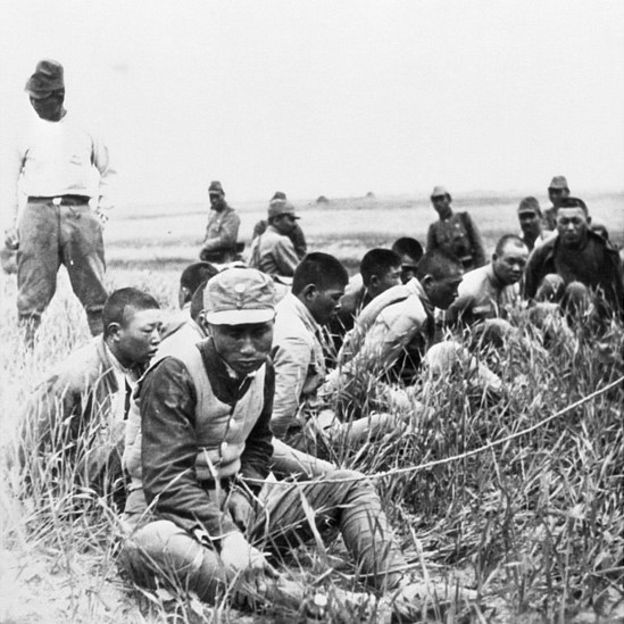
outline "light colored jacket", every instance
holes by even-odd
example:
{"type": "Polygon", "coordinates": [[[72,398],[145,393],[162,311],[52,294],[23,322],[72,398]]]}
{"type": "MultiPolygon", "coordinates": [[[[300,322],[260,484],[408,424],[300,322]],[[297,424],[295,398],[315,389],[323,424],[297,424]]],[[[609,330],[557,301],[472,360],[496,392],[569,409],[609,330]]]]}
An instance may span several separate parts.
{"type": "Polygon", "coordinates": [[[407,284],[394,286],[388,289],[373,299],[361,312],[352,331],[348,335],[338,357],[340,365],[329,377],[323,392],[331,391],[339,386],[343,375],[350,377],[356,376],[361,372],[385,373],[392,367],[402,352],[430,319],[425,306],[429,299],[417,278],[412,278],[407,284]]]}
{"type": "Polygon", "coordinates": [[[233,208],[227,205],[221,211],[211,210],[202,247],[202,249],[208,252],[224,252],[226,259],[221,261],[226,262],[234,258],[236,251],[236,246],[240,224],[240,219],[233,208]]]}
{"type": "Polygon", "coordinates": [[[305,399],[314,397],[317,389],[323,383],[326,373],[322,343],[323,337],[322,330],[304,304],[290,292],[277,304],[273,344],[275,349],[274,362],[276,377],[275,393],[271,426],[276,437],[283,438],[290,427],[298,425],[297,416],[300,405],[305,399]]]}
{"type": "Polygon", "coordinates": [[[447,311],[446,320],[452,323],[463,316],[468,323],[482,319],[500,317],[506,309],[516,304],[520,298],[520,283],[509,285],[500,285],[495,276],[492,263],[465,273],[458,287],[458,296],[447,311]]]}
{"type": "Polygon", "coordinates": [[[283,235],[279,232],[270,224],[264,233],[256,237],[252,244],[249,265],[250,266],[270,275],[277,275],[281,276],[292,277],[296,268],[299,263],[299,259],[296,253],[292,242],[288,236],[283,235]]]}

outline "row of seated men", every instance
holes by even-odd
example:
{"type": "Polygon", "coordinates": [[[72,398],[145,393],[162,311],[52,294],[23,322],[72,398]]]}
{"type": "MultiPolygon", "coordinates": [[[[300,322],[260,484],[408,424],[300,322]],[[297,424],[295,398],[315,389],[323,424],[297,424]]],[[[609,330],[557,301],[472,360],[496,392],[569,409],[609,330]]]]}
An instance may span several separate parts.
{"type": "MultiPolygon", "coordinates": [[[[332,347],[325,329],[335,318],[350,279],[339,260],[325,253],[310,253],[297,264],[289,290],[278,302],[273,278],[255,269],[232,267],[219,272],[206,262],[191,266],[182,276],[179,302],[188,309],[188,318],[169,321],[164,332],[158,304],[151,296],[131,288],[115,291],[104,308],[104,334],[72,355],[33,393],[25,420],[37,447],[55,454],[60,440],[77,473],[95,487],[112,481],[120,486],[115,493],[130,534],[124,549],[123,566],[141,583],[172,573],[207,599],[243,570],[254,569],[279,580],[263,586],[273,600],[292,600],[302,589],[286,584],[256,545],[269,540],[276,551],[295,543],[306,515],[299,491],[287,482],[282,489],[266,484],[270,467],[279,475],[305,474],[313,480],[302,486],[312,507],[324,508],[320,525],[336,524],[372,590],[400,589],[399,609],[418,607],[430,589],[412,577],[398,572],[404,561],[373,486],[356,473],[345,471],[317,456],[325,446],[347,442],[351,445],[400,428],[420,411],[419,395],[409,392],[420,369],[443,372],[455,361],[469,358],[456,341],[438,341],[436,309],[449,312],[447,322],[477,322],[503,314],[513,289],[525,275],[525,295],[529,286],[528,270],[540,266],[543,274],[530,298],[561,299],[564,310],[603,318],[622,309],[622,270],[617,253],[589,229],[587,207],[571,197],[557,209],[557,235],[529,254],[522,240],[511,234],[500,239],[490,264],[465,274],[462,260],[435,249],[418,258],[416,242],[396,241],[395,250],[371,250],[361,261],[362,284],[351,330],[343,336],[331,370],[326,366],[332,347]],[[376,405],[363,418],[359,396],[376,405]],[[71,450],[79,438],[86,447],[79,454],[71,450]]],[[[484,366],[477,364],[482,385],[496,389],[501,381],[484,366]]],[[[243,584],[239,587],[243,599],[252,590],[243,584]]]]}

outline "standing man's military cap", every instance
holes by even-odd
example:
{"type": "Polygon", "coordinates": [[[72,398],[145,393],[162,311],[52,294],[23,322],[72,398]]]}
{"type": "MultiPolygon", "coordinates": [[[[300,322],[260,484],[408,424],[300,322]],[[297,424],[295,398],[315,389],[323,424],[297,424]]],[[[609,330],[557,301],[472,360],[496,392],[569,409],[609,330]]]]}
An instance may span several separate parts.
{"type": "Polygon", "coordinates": [[[35,71],[26,83],[25,89],[32,98],[41,99],[47,97],[53,92],[64,88],[64,70],[62,65],[57,61],[49,59],[44,59],[37,63],[35,71]]]}

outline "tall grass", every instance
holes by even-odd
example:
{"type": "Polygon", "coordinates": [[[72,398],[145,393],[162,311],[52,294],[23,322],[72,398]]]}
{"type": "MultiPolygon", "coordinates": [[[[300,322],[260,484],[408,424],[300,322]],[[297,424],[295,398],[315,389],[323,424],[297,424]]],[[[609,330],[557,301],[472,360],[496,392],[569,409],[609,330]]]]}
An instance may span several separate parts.
{"type": "MultiPolygon", "coordinates": [[[[623,385],[544,426],[481,453],[446,464],[377,479],[378,489],[415,573],[443,581],[452,575],[479,592],[480,600],[475,619],[509,622],[524,618],[553,622],[598,616],[622,618],[624,577],[624,442],[622,414],[623,385]]],[[[3,372],[0,399],[2,462],[0,469],[0,523],[2,586],[0,622],[196,622],[259,621],[232,608],[229,593],[212,606],[202,605],[192,595],[163,586],[148,592],[121,578],[115,565],[122,531],[110,497],[81,484],[71,465],[55,464],[55,457],[30,454],[23,469],[15,463],[15,449],[22,430],[19,416],[35,382],[89,337],[83,313],[63,280],[57,297],[46,314],[34,353],[23,352],[14,317],[15,279],[2,277],[0,283],[0,368],[3,372]]],[[[554,338],[544,347],[538,335],[497,349],[479,345],[476,357],[490,366],[504,381],[501,392],[482,392],[471,367],[459,364],[445,377],[421,382],[413,394],[424,404],[407,426],[356,448],[332,445],[331,452],[336,463],[372,474],[459,455],[525,429],[624,374],[624,327],[614,323],[607,336],[598,340],[579,331],[576,342],[554,338]]],[[[320,554],[308,544],[301,544],[282,564],[314,594],[360,590],[356,574],[339,540],[320,554]]],[[[110,287],[132,284],[152,292],[165,307],[174,308],[177,270],[130,270],[118,264],[110,287]]],[[[306,615],[300,604],[285,610],[264,603],[260,621],[298,621],[306,615]]],[[[385,407],[375,398],[378,379],[369,379],[362,413],[385,407]]],[[[326,621],[353,621],[355,611],[335,601],[326,621]]],[[[362,621],[376,621],[375,611],[360,614],[362,621]]],[[[462,336],[464,346],[474,346],[473,335],[462,336]]]]}

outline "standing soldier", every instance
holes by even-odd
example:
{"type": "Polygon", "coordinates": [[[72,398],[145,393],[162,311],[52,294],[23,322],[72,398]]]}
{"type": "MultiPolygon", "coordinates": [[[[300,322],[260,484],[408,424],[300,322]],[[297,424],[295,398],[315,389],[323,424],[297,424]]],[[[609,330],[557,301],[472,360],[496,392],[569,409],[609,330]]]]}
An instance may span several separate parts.
{"type": "Polygon", "coordinates": [[[240,219],[233,208],[229,206],[225,200],[225,194],[220,181],[212,181],[208,190],[211,210],[200,255],[201,260],[220,264],[237,260],[237,241],[240,219]]]}
{"type": "Polygon", "coordinates": [[[482,266],[486,263],[484,250],[480,234],[476,226],[467,212],[454,213],[451,206],[452,199],[446,188],[437,185],[432,191],[431,198],[434,208],[439,216],[439,220],[430,225],[427,236],[426,252],[438,249],[445,253],[458,259],[466,271],[482,266]]]}
{"type": "Polygon", "coordinates": [[[61,64],[52,60],[41,60],[24,88],[38,117],[18,145],[7,168],[9,179],[5,189],[10,195],[6,201],[5,246],[17,250],[18,319],[25,329],[26,344],[32,346],[43,313],[55,293],[57,272],[61,262],[66,266],[73,290],[84,306],[91,333],[96,336],[102,332],[101,314],[107,295],[103,282],[105,267],[102,228],[107,218],[105,211],[111,207],[107,195],[108,185],[115,172],[110,165],[107,147],[100,140],[78,123],[64,108],[64,72],[61,64]],[[18,181],[28,198],[22,215],[17,225],[18,181]],[[99,174],[99,191],[96,196],[90,187],[94,168],[99,174]],[[93,210],[89,203],[94,196],[96,205],[93,210]]]}
{"type": "Polygon", "coordinates": [[[554,231],[557,229],[557,210],[561,203],[570,196],[570,190],[565,176],[554,176],[547,190],[552,206],[548,208],[544,211],[544,216],[547,229],[554,231]]]}
{"type": "Polygon", "coordinates": [[[521,230],[520,237],[530,251],[539,246],[554,235],[552,231],[545,229],[544,222],[544,218],[538,200],[534,197],[530,196],[522,199],[519,204],[517,211],[518,219],[521,230]]]}

